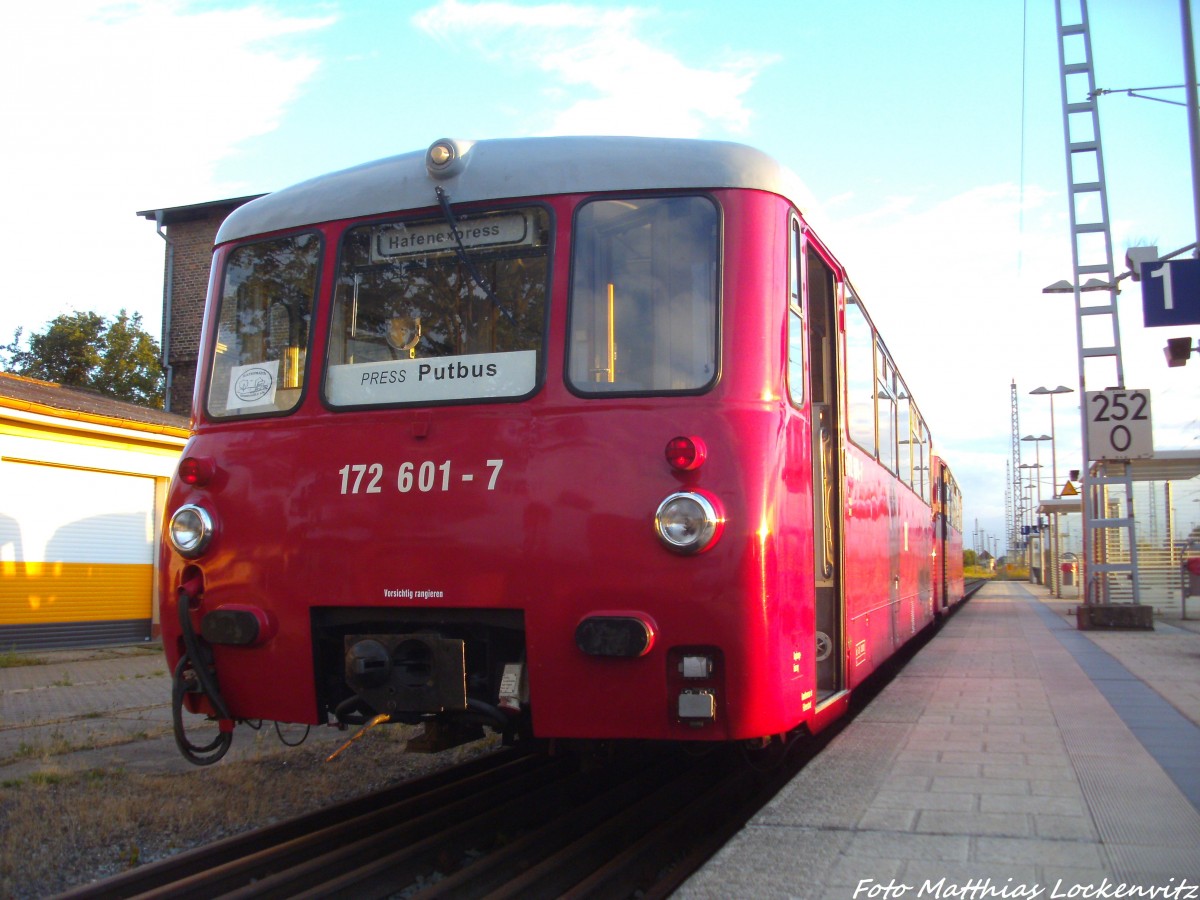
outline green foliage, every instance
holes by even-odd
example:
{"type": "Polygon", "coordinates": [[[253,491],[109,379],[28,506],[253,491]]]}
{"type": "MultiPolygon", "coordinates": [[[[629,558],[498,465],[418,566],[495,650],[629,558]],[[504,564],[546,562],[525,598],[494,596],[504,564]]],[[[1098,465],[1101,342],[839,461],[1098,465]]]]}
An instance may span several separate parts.
{"type": "Polygon", "coordinates": [[[963,554],[963,561],[964,567],[973,567],[977,565],[977,554],[975,550],[971,549],[964,549],[963,554]]]}
{"type": "Polygon", "coordinates": [[[46,331],[30,336],[27,350],[20,347],[22,329],[17,329],[12,342],[0,348],[9,357],[5,371],[73,387],[95,390],[113,398],[152,408],[163,408],[164,374],[159,358],[160,351],[157,341],[141,327],[141,314],[130,315],[123,308],[112,322],[93,312],[78,312],[60,315],[48,324],[46,331]]]}
{"type": "Polygon", "coordinates": [[[45,660],[35,656],[16,651],[15,647],[7,650],[0,651],[0,669],[27,666],[36,666],[45,664],[45,660]]]}

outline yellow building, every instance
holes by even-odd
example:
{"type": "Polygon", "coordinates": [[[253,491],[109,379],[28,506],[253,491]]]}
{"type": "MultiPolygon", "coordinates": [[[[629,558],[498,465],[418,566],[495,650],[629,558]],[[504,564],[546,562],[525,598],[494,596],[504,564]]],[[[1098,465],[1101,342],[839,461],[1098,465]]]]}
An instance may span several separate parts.
{"type": "Polygon", "coordinates": [[[189,434],[185,418],[108,398],[100,394],[0,372],[0,650],[76,646],[147,640],[157,635],[158,616],[154,577],[166,490],[189,434]]]}

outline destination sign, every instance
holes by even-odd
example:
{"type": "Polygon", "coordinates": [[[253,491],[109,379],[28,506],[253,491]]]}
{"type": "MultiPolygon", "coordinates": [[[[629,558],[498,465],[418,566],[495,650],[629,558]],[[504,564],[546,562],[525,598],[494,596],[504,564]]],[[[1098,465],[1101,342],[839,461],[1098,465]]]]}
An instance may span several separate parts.
{"type": "MultiPolygon", "coordinates": [[[[387,262],[398,258],[454,252],[457,247],[454,232],[448,223],[426,223],[417,225],[393,224],[375,228],[372,235],[371,254],[372,262],[387,262]]],[[[458,220],[457,229],[463,247],[467,249],[522,245],[531,243],[531,230],[525,214],[517,213],[458,220]]]]}

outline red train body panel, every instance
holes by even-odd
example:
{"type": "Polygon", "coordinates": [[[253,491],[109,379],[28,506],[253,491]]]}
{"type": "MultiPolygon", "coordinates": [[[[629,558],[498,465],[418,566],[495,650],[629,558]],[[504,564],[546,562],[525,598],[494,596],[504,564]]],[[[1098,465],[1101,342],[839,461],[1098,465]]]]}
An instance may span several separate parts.
{"type": "Polygon", "coordinates": [[[366,167],[266,199],[218,236],[187,469],[172,485],[160,570],[164,643],[188,708],[232,722],[258,719],[317,724],[390,713],[397,720],[519,721],[538,738],[736,740],[779,735],[839,713],[850,690],[961,594],[961,543],[937,528],[928,434],[877,336],[870,338],[873,367],[859,378],[885,387],[871,449],[860,396],[849,400],[843,323],[848,301],[870,327],[842,272],[801,218],[785,172],[746,148],[685,142],[548,140],[441,145],[391,162],[424,201],[359,200],[378,173],[366,167]],[[516,373],[497,396],[469,393],[510,366],[516,373]],[[668,461],[668,443],[687,436],[696,459],[668,461]],[[427,252],[384,248],[456,239],[458,247],[427,252]],[[938,574],[938,554],[959,560],[957,574],[938,574]],[[470,168],[437,174],[441,153],[470,168]],[[647,166],[664,149],[676,165],[647,166]]]}

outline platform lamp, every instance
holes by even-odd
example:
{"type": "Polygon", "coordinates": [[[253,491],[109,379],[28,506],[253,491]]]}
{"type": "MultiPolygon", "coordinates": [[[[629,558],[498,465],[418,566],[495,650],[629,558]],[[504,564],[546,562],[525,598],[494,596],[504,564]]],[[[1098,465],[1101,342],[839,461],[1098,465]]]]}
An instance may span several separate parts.
{"type": "Polygon", "coordinates": [[[1042,576],[1038,583],[1045,583],[1045,556],[1043,550],[1044,546],[1041,533],[1041,520],[1039,512],[1042,500],[1041,485],[1043,478],[1040,471],[1042,467],[1040,463],[1040,442],[1044,440],[1051,440],[1051,436],[1043,434],[1039,436],[1029,435],[1020,438],[1024,442],[1035,442],[1035,467],[1037,480],[1036,497],[1037,503],[1033,519],[1033,523],[1037,530],[1038,538],[1036,544],[1036,551],[1038,555],[1038,570],[1042,571],[1042,576]]]}
{"type": "MultiPolygon", "coordinates": [[[[1052,441],[1052,436],[1044,434],[1039,436],[1028,435],[1021,438],[1022,442],[1035,442],[1035,457],[1036,467],[1040,469],[1040,441],[1052,441]]],[[[1039,506],[1042,500],[1041,491],[1041,483],[1042,477],[1039,471],[1037,481],[1037,499],[1039,506]]]]}
{"type": "MultiPolygon", "coordinates": [[[[1050,399],[1052,470],[1052,497],[1057,500],[1061,495],[1057,479],[1056,454],[1056,438],[1054,408],[1054,396],[1058,394],[1075,392],[1071,388],[1060,385],[1053,389],[1041,386],[1030,391],[1030,395],[1047,395],[1050,399]]],[[[1052,567],[1051,577],[1056,598],[1061,598],[1062,584],[1059,568],[1060,562],[1060,537],[1058,525],[1058,512],[1053,516],[1052,557],[1052,567]]]]}
{"type": "Polygon", "coordinates": [[[1056,453],[1056,440],[1054,406],[1054,395],[1073,392],[1073,388],[1060,385],[1052,389],[1041,386],[1030,391],[1030,395],[1048,395],[1050,400],[1051,435],[1050,433],[1052,459],[1053,498],[1057,499],[1060,493],[1057,480],[1056,453]]]}
{"type": "MultiPolygon", "coordinates": [[[[1021,501],[1024,507],[1024,492],[1029,490],[1031,505],[1033,497],[1035,475],[1039,475],[1040,464],[1033,464],[1021,463],[1018,468],[1022,470],[1026,470],[1027,480],[1023,486],[1021,501]]],[[[1033,581],[1034,571],[1034,551],[1035,543],[1032,539],[1032,528],[1025,533],[1026,556],[1030,569],[1030,580],[1033,581]]],[[[1036,511],[1026,524],[1031,525],[1036,522],[1036,511]]]]}
{"type": "MultiPolygon", "coordinates": [[[[1115,289],[1117,285],[1113,283],[1104,282],[1093,277],[1079,287],[1080,292],[1095,292],[1115,289]]],[[[1071,281],[1061,280],[1043,288],[1042,292],[1047,294],[1056,293],[1075,293],[1075,286],[1071,281]]]]}

